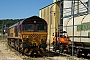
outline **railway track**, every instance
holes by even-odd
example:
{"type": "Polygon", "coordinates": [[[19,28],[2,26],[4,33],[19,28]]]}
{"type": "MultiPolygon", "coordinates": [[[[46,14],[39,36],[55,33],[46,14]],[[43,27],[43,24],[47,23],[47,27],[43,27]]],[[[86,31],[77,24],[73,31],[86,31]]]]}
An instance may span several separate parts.
{"type": "MultiPolygon", "coordinates": [[[[59,56],[60,56],[72,58],[73,57],[69,54],[65,53],[59,53],[59,50],[55,51],[57,52],[53,51],[53,47],[49,47],[48,45],[47,50],[49,51],[54,53],[50,55],[59,56]],[[50,49],[51,50],[49,50],[49,49],[50,49]]],[[[74,55],[74,57],[76,60],[78,59],[82,59],[85,60],[83,59],[87,60],[90,59],[90,54],[87,55],[89,56],[84,56],[84,54],[81,54],[83,55],[79,58],[74,55]]]]}
{"type": "MultiPolygon", "coordinates": [[[[47,49],[45,56],[41,57],[40,56],[34,57],[27,56],[23,55],[15,50],[15,49],[12,48],[7,45],[7,40],[0,40],[0,60],[32,60],[30,59],[35,60],[60,60],[58,59],[65,60],[69,60],[73,58],[69,55],[67,54],[58,54],[58,50],[57,52],[52,51],[52,47],[50,47],[50,51],[48,51],[48,46],[47,49]]],[[[78,58],[74,56],[75,59],[78,60],[86,60],[90,59],[90,57],[84,58],[83,57],[79,58],[78,58]]]]}

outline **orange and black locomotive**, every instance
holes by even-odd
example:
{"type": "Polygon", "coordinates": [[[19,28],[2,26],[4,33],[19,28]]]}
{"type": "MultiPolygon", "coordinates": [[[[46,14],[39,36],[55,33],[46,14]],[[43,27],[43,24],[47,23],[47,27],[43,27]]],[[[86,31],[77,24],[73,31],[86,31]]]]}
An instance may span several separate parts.
{"type": "Polygon", "coordinates": [[[32,55],[36,54],[43,55],[41,54],[45,53],[46,48],[47,46],[46,41],[47,43],[47,24],[45,20],[37,16],[33,16],[29,18],[27,18],[9,27],[8,32],[8,45],[23,53],[23,54],[32,55]]]}

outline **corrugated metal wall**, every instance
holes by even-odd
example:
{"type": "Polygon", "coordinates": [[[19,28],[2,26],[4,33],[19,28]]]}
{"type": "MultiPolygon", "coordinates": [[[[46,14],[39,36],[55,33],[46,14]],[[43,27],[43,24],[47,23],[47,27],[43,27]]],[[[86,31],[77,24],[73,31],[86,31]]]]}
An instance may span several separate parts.
{"type": "Polygon", "coordinates": [[[48,43],[50,39],[50,42],[52,42],[54,36],[52,36],[54,32],[55,34],[56,29],[57,29],[60,22],[60,9],[59,5],[60,7],[60,2],[58,3],[53,3],[41,9],[40,9],[39,13],[40,11],[40,15],[39,16],[44,19],[45,19],[48,24],[48,43]],[[51,25],[50,23],[51,21],[51,25]],[[50,9],[51,9],[51,10],[50,11],[50,9]],[[51,28],[50,29],[50,27],[51,27],[51,28]]]}

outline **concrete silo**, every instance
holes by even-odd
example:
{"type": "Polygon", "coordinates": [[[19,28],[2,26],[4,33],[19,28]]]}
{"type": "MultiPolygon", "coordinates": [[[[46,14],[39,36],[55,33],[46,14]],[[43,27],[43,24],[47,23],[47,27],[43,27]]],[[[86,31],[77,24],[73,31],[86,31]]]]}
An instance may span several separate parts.
{"type": "Polygon", "coordinates": [[[58,1],[54,0],[54,2],[53,3],[48,5],[44,7],[39,10],[39,16],[44,19],[45,19],[48,24],[48,42],[50,42],[51,43],[53,39],[53,38],[55,36],[55,32],[58,31],[55,29],[58,29],[58,25],[61,25],[59,24],[64,22],[62,21],[61,23],[60,19],[61,15],[60,17],[60,1],[56,2],[58,1]],[[54,35],[53,37],[53,32],[54,34],[54,35]]]}

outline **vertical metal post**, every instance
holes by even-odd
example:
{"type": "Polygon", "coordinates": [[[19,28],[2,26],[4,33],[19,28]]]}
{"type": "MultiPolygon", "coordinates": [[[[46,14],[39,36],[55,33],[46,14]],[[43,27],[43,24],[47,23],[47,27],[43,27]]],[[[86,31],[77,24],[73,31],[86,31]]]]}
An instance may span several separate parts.
{"type": "Polygon", "coordinates": [[[90,13],[90,0],[88,0],[88,13],[90,13]]]}
{"type": "Polygon", "coordinates": [[[61,0],[60,7],[60,27],[62,27],[62,28],[59,29],[62,31],[63,31],[63,4],[63,0],[61,0]]]}
{"type": "Polygon", "coordinates": [[[79,12],[79,0],[77,0],[77,15],[79,12]]]}
{"type": "Polygon", "coordinates": [[[52,10],[50,6],[50,17],[49,26],[50,24],[49,29],[50,29],[49,34],[49,53],[50,51],[50,45],[51,33],[51,19],[52,21],[51,17],[52,18],[51,14],[51,10],[52,10]]]}
{"type": "Polygon", "coordinates": [[[74,45],[73,47],[74,41],[74,10],[75,4],[75,0],[72,0],[72,10],[71,11],[73,23],[73,35],[72,46],[72,60],[74,60],[74,45]]]}
{"type": "Polygon", "coordinates": [[[3,35],[4,31],[4,22],[3,20],[2,27],[2,40],[4,37],[4,33],[3,35]]]}

